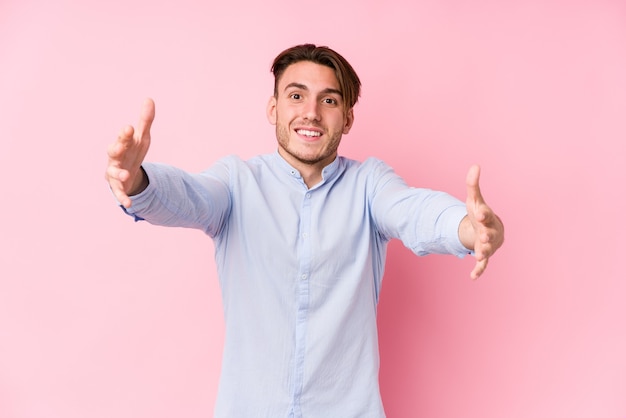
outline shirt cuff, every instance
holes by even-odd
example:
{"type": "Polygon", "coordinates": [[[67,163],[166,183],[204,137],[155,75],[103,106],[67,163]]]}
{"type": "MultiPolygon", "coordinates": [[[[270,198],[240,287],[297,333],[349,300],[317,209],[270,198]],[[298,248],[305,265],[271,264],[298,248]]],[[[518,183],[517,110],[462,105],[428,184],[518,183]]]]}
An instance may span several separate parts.
{"type": "Polygon", "coordinates": [[[143,191],[135,195],[129,197],[131,200],[131,207],[129,208],[124,207],[115,197],[115,199],[118,205],[123,211],[126,214],[134,218],[135,222],[145,220],[144,218],[138,215],[143,209],[147,208],[155,194],[155,177],[152,173],[152,166],[148,163],[142,164],[142,168],[148,178],[148,185],[143,191]]]}
{"type": "Polygon", "coordinates": [[[453,206],[447,209],[446,213],[447,221],[446,230],[450,238],[450,252],[460,258],[462,258],[468,255],[474,255],[474,251],[467,248],[462,244],[459,235],[460,224],[467,214],[467,208],[463,205],[456,206],[453,206]]]}

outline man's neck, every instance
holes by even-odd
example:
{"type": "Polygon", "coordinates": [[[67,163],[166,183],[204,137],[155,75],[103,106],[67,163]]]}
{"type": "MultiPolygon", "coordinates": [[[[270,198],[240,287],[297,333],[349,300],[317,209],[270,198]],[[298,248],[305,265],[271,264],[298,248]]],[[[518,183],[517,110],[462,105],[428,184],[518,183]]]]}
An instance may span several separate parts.
{"type": "Polygon", "coordinates": [[[281,149],[279,147],[279,154],[293,167],[297,169],[307,187],[310,189],[319,183],[323,180],[322,173],[324,168],[335,160],[337,156],[336,154],[325,159],[314,163],[309,163],[300,160],[291,155],[286,153],[281,149]]]}

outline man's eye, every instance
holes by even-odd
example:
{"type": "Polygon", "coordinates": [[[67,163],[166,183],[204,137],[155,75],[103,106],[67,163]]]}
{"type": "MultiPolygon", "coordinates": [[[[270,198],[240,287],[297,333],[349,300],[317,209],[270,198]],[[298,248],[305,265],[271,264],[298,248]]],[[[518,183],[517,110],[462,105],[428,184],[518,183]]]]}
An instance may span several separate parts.
{"type": "Polygon", "coordinates": [[[290,96],[292,99],[297,100],[301,99],[301,95],[297,93],[292,93],[290,96]]]}
{"type": "Polygon", "coordinates": [[[322,101],[326,104],[336,105],[337,104],[337,100],[332,98],[326,98],[322,101]]]}

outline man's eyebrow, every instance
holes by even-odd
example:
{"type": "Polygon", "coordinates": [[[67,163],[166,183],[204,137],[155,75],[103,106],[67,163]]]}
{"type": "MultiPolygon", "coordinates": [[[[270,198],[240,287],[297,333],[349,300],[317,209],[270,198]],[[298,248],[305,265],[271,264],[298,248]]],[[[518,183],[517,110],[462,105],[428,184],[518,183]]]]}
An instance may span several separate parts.
{"type": "MultiPolygon", "coordinates": [[[[284,90],[286,91],[290,88],[296,88],[301,90],[308,91],[309,90],[307,86],[303,84],[295,82],[292,82],[287,85],[284,90]]],[[[332,88],[329,87],[321,91],[321,94],[335,94],[341,97],[343,97],[343,95],[340,90],[332,88]]]]}
{"type": "Polygon", "coordinates": [[[284,91],[288,90],[290,88],[295,88],[303,90],[308,90],[308,88],[306,85],[294,82],[291,83],[290,83],[285,87],[284,91]]]}
{"type": "Polygon", "coordinates": [[[326,88],[320,93],[325,94],[335,94],[341,97],[343,97],[343,95],[340,90],[332,88],[326,88]]]}

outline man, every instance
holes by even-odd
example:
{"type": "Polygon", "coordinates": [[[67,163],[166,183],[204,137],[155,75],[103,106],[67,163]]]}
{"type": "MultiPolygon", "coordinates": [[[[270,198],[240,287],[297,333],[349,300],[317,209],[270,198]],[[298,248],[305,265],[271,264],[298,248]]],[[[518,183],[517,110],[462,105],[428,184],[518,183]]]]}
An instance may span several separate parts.
{"type": "Polygon", "coordinates": [[[353,109],[360,92],[360,80],[346,59],[329,48],[303,44],[282,52],[274,61],[275,88],[267,107],[268,122],[276,126],[277,152],[243,161],[236,157],[226,157],[201,174],[192,174],[167,165],[143,163],[150,141],[150,128],[155,112],[152,100],[145,102],[137,130],[127,126],[108,150],[109,160],[106,176],[113,192],[127,213],[155,224],[199,228],[214,239],[216,261],[222,293],[226,330],[223,363],[215,416],[228,418],[249,417],[274,417],[376,418],[385,417],[378,386],[378,350],[376,311],[388,240],[398,238],[416,254],[447,253],[461,257],[473,251],[477,262],[470,276],[476,278],[484,272],[489,258],[503,242],[503,224],[482,199],[478,184],[479,168],[473,166],[468,173],[466,205],[443,192],[408,187],[384,162],[372,158],[361,163],[336,155],[342,135],[348,133],[354,121],[353,109]]]}

